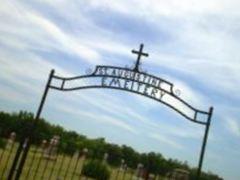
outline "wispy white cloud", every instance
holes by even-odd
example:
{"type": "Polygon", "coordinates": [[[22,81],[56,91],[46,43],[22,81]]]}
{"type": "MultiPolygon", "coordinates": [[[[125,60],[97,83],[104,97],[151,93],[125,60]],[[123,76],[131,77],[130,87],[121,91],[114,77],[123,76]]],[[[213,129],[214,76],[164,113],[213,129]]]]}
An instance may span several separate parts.
{"type": "MultiPolygon", "coordinates": [[[[40,96],[44,87],[50,69],[55,68],[59,75],[72,76],[72,69],[59,62],[44,54],[52,54],[60,52],[65,55],[74,57],[74,61],[68,63],[75,66],[74,62],[88,66],[99,64],[108,64],[124,66],[132,64],[134,57],[129,58],[131,49],[136,40],[148,39],[151,34],[146,26],[152,27],[157,32],[152,39],[157,41],[152,42],[147,45],[150,56],[144,63],[151,69],[153,74],[159,75],[173,82],[182,93],[181,97],[197,107],[207,110],[207,105],[215,105],[214,117],[224,121],[224,126],[229,132],[223,139],[228,146],[232,146],[232,141],[227,140],[233,136],[239,137],[238,102],[240,98],[237,85],[240,84],[239,43],[239,2],[235,0],[192,1],[186,0],[181,1],[173,0],[167,1],[157,0],[125,1],[117,0],[113,1],[107,0],[99,1],[67,1],[47,0],[30,2],[9,0],[1,3],[0,10],[0,81],[7,85],[1,85],[0,97],[10,104],[16,99],[15,103],[21,104],[25,100],[30,103],[36,103],[36,99],[30,98],[29,93],[40,96]],[[133,28],[134,21],[144,22],[139,30],[144,32],[138,37],[134,37],[139,29],[133,28]],[[178,75],[186,77],[186,83],[181,81],[178,75]],[[121,24],[121,28],[115,27],[113,21],[117,24],[121,24]],[[129,26],[124,27],[126,18],[129,26]],[[224,120],[223,115],[231,117],[224,120]],[[41,51],[41,55],[35,51],[41,51]],[[201,89],[201,93],[196,89],[201,89]]],[[[164,144],[179,149],[183,148],[181,142],[188,138],[195,141],[202,137],[203,133],[202,129],[191,125],[171,123],[174,121],[157,121],[160,115],[148,116],[156,112],[156,103],[138,96],[131,98],[127,96],[119,96],[109,91],[92,91],[88,94],[84,92],[80,94],[76,93],[72,97],[56,96],[53,103],[55,108],[76,116],[86,116],[86,119],[94,119],[95,124],[102,122],[108,126],[123,130],[128,133],[141,136],[145,133],[152,132],[146,136],[164,144]],[[77,108],[72,113],[70,103],[86,109],[76,114],[77,108]],[[94,107],[93,115],[99,115],[99,119],[87,112],[87,107],[94,107]],[[79,102],[80,98],[84,103],[79,102]]],[[[213,121],[214,124],[210,136],[218,137],[222,130],[219,126],[219,121],[213,121]]],[[[210,166],[223,172],[225,168],[221,169],[215,162],[210,166]]],[[[222,157],[220,150],[216,155],[222,157]]],[[[232,157],[224,160],[231,162],[232,157]]],[[[163,114],[160,119],[167,119],[163,114]]],[[[214,142],[212,146],[218,146],[214,142]]],[[[240,143],[234,141],[235,145],[240,143]]],[[[240,151],[237,147],[235,151],[240,151]]]]}
{"type": "Polygon", "coordinates": [[[27,100],[25,96],[25,94],[19,92],[15,90],[14,90],[11,88],[1,85],[0,92],[0,99],[4,100],[8,102],[10,101],[11,102],[15,104],[15,103],[20,104],[29,103],[29,99],[27,100]]]}
{"type": "Polygon", "coordinates": [[[181,51],[175,54],[173,49],[168,53],[160,53],[156,51],[161,51],[161,47],[152,54],[153,59],[148,60],[153,64],[156,64],[157,66],[166,67],[185,74],[190,76],[216,92],[220,92],[226,95],[228,91],[237,95],[237,90],[235,84],[239,83],[239,70],[240,70],[238,49],[240,48],[239,43],[235,43],[238,37],[232,38],[228,31],[221,32],[222,30],[218,28],[209,30],[208,27],[211,28],[211,22],[204,22],[203,25],[199,25],[197,22],[193,22],[193,24],[186,24],[186,26],[192,26],[190,27],[186,27],[183,29],[172,32],[180,38],[180,39],[177,38],[174,44],[170,44],[169,49],[180,47],[177,51],[181,51]]]}
{"type": "Polygon", "coordinates": [[[55,68],[58,72],[62,73],[63,74],[70,75],[72,74],[66,71],[61,67],[55,64],[51,63],[51,61],[47,61],[31,52],[25,51],[12,53],[11,50],[1,50],[0,48],[0,60],[1,64],[0,69],[0,75],[1,73],[0,79],[20,88],[21,89],[32,91],[32,92],[37,93],[41,92],[42,88],[41,88],[44,83],[46,83],[47,77],[51,69],[55,68]],[[18,64],[22,64],[19,67],[18,64]]]}
{"type": "Polygon", "coordinates": [[[226,121],[226,127],[231,134],[239,138],[240,138],[240,125],[238,121],[236,119],[232,118],[227,118],[226,121]]]}
{"type": "Polygon", "coordinates": [[[149,137],[161,142],[162,143],[167,144],[165,145],[170,145],[170,146],[178,149],[182,149],[184,148],[181,144],[177,143],[177,141],[172,140],[168,137],[165,137],[165,136],[153,133],[151,133],[148,135],[149,137]]]}
{"type": "Polygon", "coordinates": [[[42,16],[32,9],[29,8],[20,3],[14,2],[15,3],[5,2],[3,5],[4,9],[9,11],[0,11],[3,20],[1,24],[0,22],[0,27],[2,31],[2,34],[6,34],[9,40],[3,41],[7,39],[2,38],[1,43],[9,45],[14,45],[17,47],[21,46],[28,50],[35,49],[43,49],[49,52],[51,49],[56,50],[63,51],[68,54],[75,54],[88,61],[88,62],[96,64],[96,62],[100,62],[100,57],[99,53],[83,44],[79,39],[64,31],[56,24],[50,20],[42,16]],[[19,24],[19,28],[17,30],[15,27],[16,23],[19,24]],[[11,33],[13,37],[8,37],[9,33],[11,33]],[[29,28],[31,28],[31,32],[29,35],[29,28]],[[22,40],[21,44],[18,42],[22,40]]]}
{"type": "Polygon", "coordinates": [[[138,134],[138,132],[135,128],[131,126],[126,122],[125,122],[121,119],[117,119],[117,118],[105,115],[100,115],[96,116],[94,113],[90,112],[83,111],[76,107],[67,105],[58,105],[60,104],[56,105],[56,109],[60,110],[61,112],[70,113],[71,115],[83,117],[87,119],[87,121],[94,121],[98,123],[104,123],[110,125],[118,127],[116,128],[121,128],[131,133],[138,134]]]}
{"type": "Polygon", "coordinates": [[[235,0],[231,0],[231,4],[226,0],[219,0],[221,1],[213,0],[210,2],[206,0],[200,1],[194,0],[190,1],[188,0],[184,0],[180,2],[176,0],[171,0],[167,1],[161,0],[144,0],[139,3],[139,1],[135,0],[128,2],[117,0],[113,2],[109,0],[104,0],[102,3],[92,0],[90,2],[92,6],[98,8],[102,8],[112,10],[123,13],[132,15],[149,16],[153,17],[158,16],[171,16],[175,17],[192,15],[215,14],[225,14],[223,15],[235,14],[233,15],[239,14],[237,7],[239,6],[239,2],[235,0]]]}
{"type": "MultiPolygon", "coordinates": [[[[178,55],[173,55],[174,52],[166,54],[152,53],[149,63],[155,64],[159,66],[166,66],[191,75],[202,82],[213,88],[218,87],[217,90],[223,92],[227,89],[234,93],[236,92],[235,83],[239,83],[239,67],[237,59],[236,61],[237,45],[236,40],[229,35],[230,29],[219,28],[215,29],[211,22],[207,21],[206,19],[201,19],[191,20],[184,23],[177,29],[174,28],[169,32],[176,37],[175,44],[169,44],[169,50],[173,47],[184,47],[184,54],[189,55],[182,57],[178,55]],[[226,76],[222,73],[222,68],[230,75],[226,76]],[[170,65],[169,61],[174,61],[174,66],[170,65]],[[226,60],[231,59],[231,63],[227,63],[226,60]],[[220,61],[214,64],[213,61],[220,61]],[[208,78],[210,76],[213,78],[208,78]]],[[[121,42],[112,42],[116,40],[114,32],[96,26],[90,19],[86,19],[84,23],[90,24],[90,31],[97,31],[101,36],[95,36],[95,41],[93,38],[89,39],[89,36],[70,34],[61,29],[54,23],[39,14],[34,10],[30,9],[29,6],[14,2],[15,6],[10,3],[5,3],[6,7],[1,9],[9,9],[9,11],[4,11],[4,15],[8,17],[17,17],[18,24],[22,24],[21,28],[14,32],[23,38],[29,37],[32,43],[26,44],[25,40],[21,44],[17,38],[11,40],[18,46],[22,46],[30,48],[44,48],[49,51],[52,48],[57,49],[66,53],[72,53],[76,54],[92,63],[98,64],[102,62],[98,51],[103,50],[122,54],[126,56],[131,55],[128,51],[129,47],[121,42]],[[27,33],[28,27],[32,27],[31,34],[27,33]],[[14,13],[10,14],[12,8],[14,13]],[[32,45],[33,42],[36,46],[32,45]]],[[[214,12],[218,7],[224,11],[223,7],[225,7],[226,2],[208,4],[204,3],[195,2],[191,4],[187,1],[182,4],[189,4],[181,10],[182,2],[180,6],[175,0],[170,3],[161,2],[161,6],[152,6],[165,9],[174,9],[175,5],[179,6],[181,11],[177,11],[179,13],[189,12],[194,12],[192,7],[200,10],[206,8],[206,13],[210,8],[214,12]],[[162,8],[165,6],[169,8],[162,8]]],[[[48,5],[53,6],[55,9],[60,8],[59,13],[66,13],[66,7],[72,11],[77,12],[80,21],[84,19],[82,14],[73,6],[74,2],[67,5],[65,2],[57,3],[44,2],[48,5]]],[[[86,7],[92,8],[100,6],[105,6],[114,10],[114,7],[125,7],[125,2],[118,1],[113,3],[107,0],[106,3],[91,2],[90,4],[86,4],[86,7]]],[[[2,29],[9,27],[5,31],[10,32],[14,31],[14,24],[8,22],[1,26],[2,29]]],[[[154,1],[152,2],[144,1],[139,4],[159,4],[160,2],[154,1]]],[[[148,6],[142,6],[131,0],[132,5],[137,4],[137,7],[147,9],[148,6]]],[[[10,38],[8,36],[8,40],[4,39],[1,41],[8,43],[10,38]]],[[[69,15],[69,18],[76,18],[76,16],[69,15]]],[[[129,8],[123,8],[130,12],[129,8]]]]}

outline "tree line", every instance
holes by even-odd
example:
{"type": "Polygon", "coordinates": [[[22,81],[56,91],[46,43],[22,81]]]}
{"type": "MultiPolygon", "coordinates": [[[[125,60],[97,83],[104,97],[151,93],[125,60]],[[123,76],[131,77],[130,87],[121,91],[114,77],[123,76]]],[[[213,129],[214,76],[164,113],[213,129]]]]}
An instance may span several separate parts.
{"type": "MultiPolygon", "coordinates": [[[[108,154],[107,162],[112,166],[119,167],[124,160],[128,167],[135,169],[140,162],[149,173],[158,174],[163,176],[177,168],[188,170],[190,173],[190,179],[195,179],[196,172],[196,168],[190,167],[186,162],[182,162],[178,160],[174,159],[167,159],[160,153],[151,152],[145,153],[140,153],[135,150],[131,147],[125,145],[119,146],[119,145],[106,142],[104,138],[90,139],[83,135],[79,134],[74,131],[68,131],[59,125],[55,125],[51,124],[44,119],[40,119],[36,127],[32,142],[36,145],[40,145],[43,140],[49,140],[55,135],[60,136],[59,152],[69,154],[69,155],[73,154],[76,150],[80,151],[87,148],[89,150],[87,156],[99,160],[103,159],[105,153],[109,153],[108,154]]],[[[32,131],[32,126],[34,118],[33,113],[22,111],[18,113],[9,113],[0,111],[0,138],[7,139],[12,132],[17,133],[16,140],[19,141],[28,133],[32,131]]],[[[201,180],[221,180],[222,178],[217,175],[210,172],[203,172],[201,180]]]]}

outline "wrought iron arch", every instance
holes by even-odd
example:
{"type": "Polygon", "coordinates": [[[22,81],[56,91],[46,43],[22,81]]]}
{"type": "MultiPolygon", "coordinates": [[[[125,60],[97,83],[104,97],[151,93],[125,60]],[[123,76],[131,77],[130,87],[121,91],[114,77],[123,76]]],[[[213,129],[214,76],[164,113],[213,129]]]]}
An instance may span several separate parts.
{"type": "Polygon", "coordinates": [[[181,115],[185,118],[195,123],[206,125],[206,121],[200,120],[197,119],[198,115],[201,116],[209,116],[209,111],[203,111],[199,109],[195,108],[184,100],[174,93],[174,85],[168,81],[163,79],[147,73],[137,72],[128,68],[117,67],[111,66],[97,66],[94,72],[86,75],[71,77],[63,77],[58,75],[54,75],[54,69],[53,71],[52,80],[57,80],[61,81],[60,85],[49,85],[49,89],[50,88],[61,91],[72,91],[86,89],[96,89],[94,88],[111,89],[125,91],[134,93],[139,95],[144,96],[161,103],[169,107],[181,115]],[[131,88],[127,88],[124,86],[119,85],[111,86],[108,85],[103,82],[106,77],[112,80],[119,81],[121,80],[126,82],[127,81],[133,84],[134,83],[140,84],[146,86],[154,91],[158,90],[162,95],[159,99],[155,96],[151,95],[146,92],[141,92],[140,90],[131,88]],[[180,110],[172,104],[168,102],[163,100],[166,95],[173,98],[191,111],[193,116],[192,117],[188,114],[187,114],[180,110]],[[100,78],[102,82],[100,84],[98,83],[92,85],[80,84],[76,86],[65,86],[72,81],[83,80],[93,79],[100,78]],[[133,74],[132,78],[128,77],[124,77],[116,75],[111,74],[99,74],[99,69],[112,70],[112,71],[119,70],[133,74]],[[145,77],[151,78],[154,80],[169,86],[168,88],[162,88],[156,84],[152,84],[138,80],[133,79],[137,74],[145,77]]]}
{"type": "Polygon", "coordinates": [[[18,169],[16,173],[15,179],[19,179],[28,153],[33,135],[41,114],[49,89],[53,89],[63,91],[70,91],[96,88],[120,90],[130,92],[150,98],[167,106],[192,122],[205,126],[205,131],[198,163],[197,178],[198,180],[200,177],[205,151],[211,119],[213,111],[213,107],[210,107],[208,112],[201,110],[194,107],[178,96],[174,92],[174,86],[171,82],[153,75],[139,71],[140,61],[141,56],[148,56],[148,54],[142,52],[143,48],[143,44],[141,44],[139,52],[134,50],[132,52],[139,55],[138,56],[135,67],[133,69],[113,66],[96,66],[94,71],[86,75],[71,77],[62,77],[54,74],[54,70],[51,70],[36,116],[33,125],[26,138],[21,141],[11,168],[8,179],[12,179],[16,169],[18,169]],[[205,116],[205,120],[199,119],[199,116],[205,116]],[[177,104],[182,107],[176,107],[176,102],[177,104]],[[25,142],[25,148],[22,147],[25,142]]]}

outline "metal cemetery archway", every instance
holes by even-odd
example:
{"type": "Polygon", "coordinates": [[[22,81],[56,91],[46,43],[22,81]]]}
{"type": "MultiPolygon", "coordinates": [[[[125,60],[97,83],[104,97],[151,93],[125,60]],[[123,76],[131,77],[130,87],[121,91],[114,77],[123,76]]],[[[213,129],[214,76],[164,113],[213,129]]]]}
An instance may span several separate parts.
{"type": "Polygon", "coordinates": [[[96,66],[95,70],[87,75],[83,75],[74,77],[63,77],[55,75],[53,69],[51,72],[47,83],[45,89],[40,105],[37,112],[33,126],[33,129],[27,138],[28,140],[24,149],[20,145],[15,157],[8,179],[11,179],[14,175],[14,171],[17,166],[17,171],[15,177],[16,180],[20,177],[22,169],[24,165],[31,142],[31,138],[33,135],[35,127],[36,127],[49,89],[54,89],[62,91],[71,91],[83,89],[98,88],[104,88],[120,90],[130,92],[141,95],[147,97],[164,104],[177,112],[187,119],[195,123],[205,126],[205,133],[203,139],[199,160],[197,174],[197,179],[199,179],[201,172],[208,135],[209,129],[211,122],[211,118],[213,111],[213,107],[209,107],[209,111],[203,111],[195,108],[175,94],[173,90],[174,86],[173,84],[163,79],[146,73],[140,72],[139,68],[141,56],[148,56],[148,54],[142,52],[143,48],[143,44],[140,44],[140,51],[132,50],[132,52],[138,55],[135,67],[133,69],[120,67],[110,66],[96,66]],[[204,117],[204,119],[200,119],[200,117],[204,117]]]}

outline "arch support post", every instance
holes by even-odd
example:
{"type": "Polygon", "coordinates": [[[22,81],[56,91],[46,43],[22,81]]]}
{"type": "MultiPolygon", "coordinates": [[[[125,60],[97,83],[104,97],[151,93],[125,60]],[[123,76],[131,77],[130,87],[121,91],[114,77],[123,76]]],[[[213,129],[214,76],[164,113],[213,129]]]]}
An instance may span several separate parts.
{"type": "Polygon", "coordinates": [[[200,180],[201,173],[203,161],[206,147],[208,137],[209,129],[211,124],[211,120],[213,111],[213,107],[210,107],[207,121],[204,135],[202,144],[200,156],[199,161],[197,172],[197,176],[196,179],[199,180],[200,180]]]}
{"type": "Polygon", "coordinates": [[[27,135],[23,138],[22,142],[25,142],[19,144],[19,147],[9,174],[8,179],[8,180],[12,180],[12,179],[14,176],[14,172],[16,169],[16,175],[14,179],[17,180],[20,178],[22,171],[24,165],[29,151],[33,136],[34,136],[37,124],[39,121],[40,116],[46,99],[50,86],[52,79],[54,75],[54,70],[51,70],[50,74],[49,75],[47,83],[38,108],[37,113],[27,135]],[[21,155],[22,153],[22,157],[21,155]]]}

